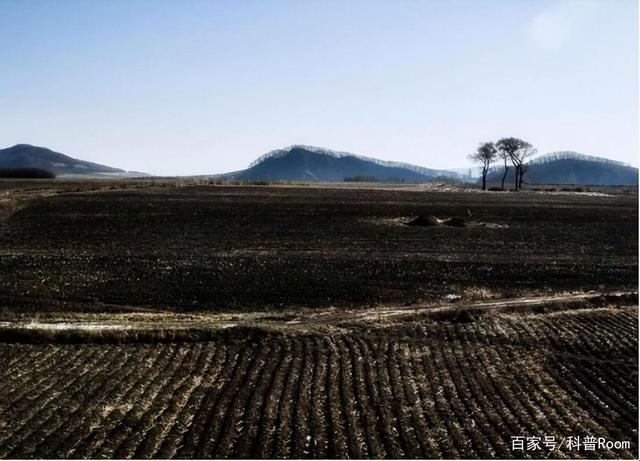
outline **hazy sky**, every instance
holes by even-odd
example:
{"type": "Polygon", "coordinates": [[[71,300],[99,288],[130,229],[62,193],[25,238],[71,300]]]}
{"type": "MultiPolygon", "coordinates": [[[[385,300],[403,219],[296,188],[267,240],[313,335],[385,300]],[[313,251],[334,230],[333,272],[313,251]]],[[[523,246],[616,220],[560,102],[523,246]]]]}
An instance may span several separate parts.
{"type": "Polygon", "coordinates": [[[638,164],[638,7],[635,0],[539,0],[287,1],[0,0],[0,148],[19,143],[40,145],[85,159],[128,169],[163,174],[213,173],[241,169],[263,152],[293,144],[308,144],[438,168],[466,166],[466,156],[482,141],[515,135],[531,142],[543,153],[558,150],[574,150],[638,164]]]}

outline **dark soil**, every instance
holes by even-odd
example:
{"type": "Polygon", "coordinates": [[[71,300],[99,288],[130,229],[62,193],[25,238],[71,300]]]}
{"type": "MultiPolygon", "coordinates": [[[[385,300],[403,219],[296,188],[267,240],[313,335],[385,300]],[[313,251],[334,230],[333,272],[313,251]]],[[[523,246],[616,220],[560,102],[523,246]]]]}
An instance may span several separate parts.
{"type": "MultiPolygon", "coordinates": [[[[612,291],[637,291],[638,217],[637,195],[606,196],[382,190],[297,187],[155,187],[150,183],[100,183],[100,188],[139,187],[135,190],[91,191],[92,183],[30,182],[22,197],[10,196],[0,204],[0,312],[27,322],[36,319],[107,319],[135,311],[140,329],[122,335],[67,331],[2,331],[0,346],[0,459],[70,458],[114,459],[139,458],[461,458],[636,458],[638,454],[638,325],[637,294],[614,295],[612,291]],[[566,448],[512,451],[511,436],[567,438],[592,436],[630,443],[627,448],[570,451],[566,448]],[[531,304],[531,298],[489,309],[467,303],[469,295],[505,297],[544,292],[544,303],[531,304]],[[401,225],[411,216],[464,217],[464,227],[401,225]],[[236,326],[207,330],[199,314],[180,310],[218,311],[236,326]],[[143,319],[175,324],[194,318],[198,324],[192,329],[175,331],[159,322],[158,332],[141,328],[143,319]],[[240,311],[268,309],[262,322],[237,320],[261,313],[240,311]],[[455,305],[434,309],[432,303],[456,298],[455,305]],[[575,301],[548,301],[561,291],[575,301]],[[592,290],[608,295],[567,294],[592,290]],[[55,195],[27,201],[42,192],[55,195]]],[[[16,186],[0,181],[0,191],[16,186]]]]}
{"type": "Polygon", "coordinates": [[[339,335],[248,335],[210,341],[160,344],[0,344],[0,458],[117,458],[451,458],[455,459],[522,458],[637,458],[638,396],[638,320],[636,307],[568,310],[537,315],[495,313],[449,322],[418,321],[380,332],[339,335]],[[525,436],[564,438],[594,436],[613,441],[629,441],[628,448],[569,449],[565,446],[513,452],[510,437],[525,436]]]}
{"type": "Polygon", "coordinates": [[[228,187],[166,187],[138,190],[67,194],[37,199],[17,211],[0,228],[0,309],[80,309],[98,306],[155,306],[182,309],[251,309],[284,306],[339,306],[440,299],[443,295],[480,287],[507,295],[525,291],[608,290],[635,288],[637,281],[638,219],[637,196],[596,197],[575,195],[450,193],[383,190],[232,186],[228,187]],[[389,226],[380,222],[413,216],[464,217],[464,222],[504,223],[506,228],[435,226],[427,230],[416,226],[389,226]]]}

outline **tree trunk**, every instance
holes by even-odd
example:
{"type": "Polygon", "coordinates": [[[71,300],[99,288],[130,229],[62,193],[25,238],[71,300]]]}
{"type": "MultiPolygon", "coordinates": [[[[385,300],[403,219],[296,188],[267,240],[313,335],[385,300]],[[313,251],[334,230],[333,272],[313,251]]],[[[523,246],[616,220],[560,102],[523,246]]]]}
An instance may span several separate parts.
{"type": "Polygon", "coordinates": [[[515,179],[515,190],[518,191],[519,189],[519,183],[520,167],[518,166],[516,166],[514,177],[515,179]]]}
{"type": "Polygon", "coordinates": [[[522,169],[520,170],[519,181],[519,189],[522,189],[523,178],[524,174],[524,170],[522,169]]]}
{"type": "Polygon", "coordinates": [[[504,190],[504,185],[508,172],[509,167],[505,164],[504,174],[503,175],[501,185],[501,189],[504,190]]]}
{"type": "Polygon", "coordinates": [[[486,190],[486,179],[488,171],[488,168],[484,167],[482,173],[482,189],[483,191],[486,190]]]}

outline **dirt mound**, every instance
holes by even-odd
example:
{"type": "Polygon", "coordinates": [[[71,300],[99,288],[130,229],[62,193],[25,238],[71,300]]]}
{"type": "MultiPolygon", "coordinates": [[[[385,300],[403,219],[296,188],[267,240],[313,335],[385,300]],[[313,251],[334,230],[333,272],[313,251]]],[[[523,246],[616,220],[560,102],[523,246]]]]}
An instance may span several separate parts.
{"type": "Polygon", "coordinates": [[[468,220],[458,217],[454,217],[442,219],[436,217],[432,215],[425,216],[424,214],[403,223],[404,225],[411,226],[434,227],[443,226],[463,228],[480,228],[501,229],[509,227],[505,224],[492,223],[468,220]]]}
{"type": "Polygon", "coordinates": [[[411,226],[439,226],[462,227],[467,227],[468,224],[467,221],[462,218],[455,217],[443,219],[440,219],[432,215],[426,216],[421,215],[404,224],[411,226]]]}

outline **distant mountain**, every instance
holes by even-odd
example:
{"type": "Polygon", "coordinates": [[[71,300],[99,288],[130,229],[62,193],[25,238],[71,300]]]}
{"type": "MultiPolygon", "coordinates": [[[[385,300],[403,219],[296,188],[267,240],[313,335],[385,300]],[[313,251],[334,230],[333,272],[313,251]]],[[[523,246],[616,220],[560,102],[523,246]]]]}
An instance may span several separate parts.
{"type": "Polygon", "coordinates": [[[228,174],[228,178],[247,180],[321,181],[356,181],[421,182],[440,177],[459,179],[462,175],[451,171],[430,169],[408,164],[395,162],[389,162],[344,152],[338,152],[327,149],[310,146],[295,145],[286,148],[272,151],[260,157],[250,165],[248,169],[228,174]]]}
{"type": "MultiPolygon", "coordinates": [[[[600,157],[592,156],[569,151],[561,151],[547,154],[534,159],[527,163],[527,168],[524,178],[524,182],[530,184],[620,185],[638,186],[638,169],[626,164],[600,157]]],[[[502,164],[493,167],[488,179],[489,183],[500,183],[503,172],[502,164]]],[[[511,165],[505,185],[511,187],[514,181],[514,169],[511,165]]]]}
{"type": "Polygon", "coordinates": [[[49,171],[57,175],[88,175],[110,173],[124,173],[123,170],[85,161],[79,160],[46,148],[34,146],[27,144],[19,144],[12,147],[4,149],[0,149],[0,169],[36,168],[49,171]]]}

